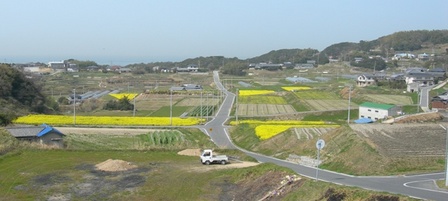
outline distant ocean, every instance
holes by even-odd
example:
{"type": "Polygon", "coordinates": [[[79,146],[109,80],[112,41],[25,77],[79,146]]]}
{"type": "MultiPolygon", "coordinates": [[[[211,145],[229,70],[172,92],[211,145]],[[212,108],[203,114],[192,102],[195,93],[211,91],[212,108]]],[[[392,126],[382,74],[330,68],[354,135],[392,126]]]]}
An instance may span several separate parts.
{"type": "Polygon", "coordinates": [[[1,58],[0,56],[0,63],[13,63],[17,64],[36,63],[38,62],[43,63],[47,63],[56,61],[60,61],[70,59],[74,59],[84,61],[93,61],[97,63],[99,65],[114,65],[125,66],[131,64],[145,63],[160,62],[176,62],[180,61],[175,59],[169,60],[167,59],[159,60],[144,58],[139,59],[137,58],[128,59],[124,58],[78,58],[74,57],[70,58],[70,57],[66,58],[54,57],[11,57],[1,58]]]}

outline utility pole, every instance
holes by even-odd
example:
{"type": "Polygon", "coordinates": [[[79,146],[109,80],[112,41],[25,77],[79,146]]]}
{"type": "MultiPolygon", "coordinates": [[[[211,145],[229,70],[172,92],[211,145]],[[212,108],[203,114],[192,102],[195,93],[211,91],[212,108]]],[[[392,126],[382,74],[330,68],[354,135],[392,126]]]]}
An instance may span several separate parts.
{"type": "Polygon", "coordinates": [[[201,121],[202,123],[203,117],[203,92],[201,89],[201,96],[200,105],[200,109],[201,121]]]}
{"type": "Polygon", "coordinates": [[[172,126],[172,88],[170,88],[170,126],[172,126]]]}
{"type": "Polygon", "coordinates": [[[77,88],[73,89],[73,123],[75,127],[76,125],[76,89],[77,88]]]}
{"type": "Polygon", "coordinates": [[[350,113],[351,99],[351,86],[349,86],[349,92],[348,107],[348,117],[347,122],[349,125],[350,121],[350,113]]]}
{"type": "Polygon", "coordinates": [[[134,97],[133,102],[133,117],[135,117],[136,106],[136,102],[135,101],[136,97],[134,97]]]}
{"type": "Polygon", "coordinates": [[[236,92],[236,99],[235,103],[236,101],[235,106],[236,106],[235,110],[235,114],[237,125],[238,123],[238,101],[239,91],[237,87],[236,92]]]}

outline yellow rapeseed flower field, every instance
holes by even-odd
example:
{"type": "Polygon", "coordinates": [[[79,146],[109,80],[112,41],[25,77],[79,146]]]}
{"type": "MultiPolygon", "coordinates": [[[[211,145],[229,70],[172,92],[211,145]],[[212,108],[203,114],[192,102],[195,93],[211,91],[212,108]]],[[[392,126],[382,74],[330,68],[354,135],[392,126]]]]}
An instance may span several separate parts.
{"type": "Polygon", "coordinates": [[[309,121],[289,120],[277,121],[273,120],[269,121],[251,120],[242,120],[237,122],[231,120],[230,125],[235,125],[243,123],[254,125],[256,125],[255,129],[255,133],[260,140],[265,140],[277,135],[291,128],[311,128],[336,127],[340,126],[329,122],[319,121],[309,121]]]}
{"type": "Polygon", "coordinates": [[[122,98],[126,97],[129,99],[127,100],[132,100],[137,96],[140,94],[132,93],[119,93],[117,94],[108,94],[111,96],[120,100],[120,99],[124,99],[122,98]]]}
{"type": "MultiPolygon", "coordinates": [[[[173,117],[171,120],[170,117],[128,117],[100,116],[76,116],[76,125],[105,125],[128,126],[167,126],[171,125],[176,126],[185,126],[196,125],[200,122],[200,118],[185,118],[173,117]]],[[[43,123],[56,126],[65,125],[74,125],[74,116],[56,115],[29,115],[20,117],[13,122],[19,124],[31,124],[38,125],[43,123]]]]}
{"type": "Polygon", "coordinates": [[[246,96],[261,95],[275,93],[275,91],[271,90],[239,90],[238,93],[239,96],[246,96]]]}

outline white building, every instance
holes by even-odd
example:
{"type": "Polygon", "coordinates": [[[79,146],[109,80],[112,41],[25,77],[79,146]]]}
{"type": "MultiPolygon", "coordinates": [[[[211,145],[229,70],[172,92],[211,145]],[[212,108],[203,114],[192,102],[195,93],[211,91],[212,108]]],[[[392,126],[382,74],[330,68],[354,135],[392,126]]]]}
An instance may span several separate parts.
{"type": "Polygon", "coordinates": [[[394,105],[384,104],[369,102],[365,102],[360,105],[359,106],[359,118],[368,118],[374,121],[385,119],[390,116],[395,116],[401,113],[401,109],[398,107],[394,105]]]}

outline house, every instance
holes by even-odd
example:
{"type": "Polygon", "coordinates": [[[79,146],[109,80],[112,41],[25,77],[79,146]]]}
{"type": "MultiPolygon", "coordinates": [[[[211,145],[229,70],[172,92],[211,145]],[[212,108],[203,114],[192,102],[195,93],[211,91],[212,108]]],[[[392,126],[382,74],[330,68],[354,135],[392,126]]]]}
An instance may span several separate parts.
{"type": "Polygon", "coordinates": [[[198,72],[199,69],[197,65],[193,64],[191,64],[186,67],[176,67],[176,72],[198,72]]]}
{"type": "Polygon", "coordinates": [[[273,71],[282,69],[283,65],[284,64],[276,64],[260,63],[255,65],[255,70],[268,70],[273,71]]]}
{"type": "Polygon", "coordinates": [[[432,73],[428,73],[427,69],[421,68],[414,68],[407,70],[405,74],[405,81],[407,85],[407,91],[411,92],[416,91],[418,91],[419,87],[419,86],[423,86],[434,85],[435,75],[432,73]]]}
{"type": "Polygon", "coordinates": [[[448,91],[445,92],[440,94],[432,98],[431,103],[431,108],[433,109],[446,110],[448,107],[448,91]]]}
{"type": "Polygon", "coordinates": [[[357,86],[359,87],[363,87],[370,86],[376,84],[375,77],[375,76],[368,74],[365,74],[358,76],[356,82],[357,82],[357,86]]]}
{"type": "Polygon", "coordinates": [[[174,86],[170,88],[170,91],[185,91],[190,90],[188,91],[195,90],[201,90],[203,89],[201,85],[193,84],[182,84],[182,86],[174,86]]]}
{"type": "Polygon", "coordinates": [[[428,54],[424,53],[422,54],[418,54],[417,56],[418,60],[425,61],[425,60],[429,60],[429,56],[430,57],[428,54]]]}
{"type": "Polygon", "coordinates": [[[53,69],[56,72],[65,72],[66,70],[66,62],[64,61],[57,62],[59,61],[53,61],[55,62],[50,62],[48,63],[48,67],[53,69]]]}
{"type": "Polygon", "coordinates": [[[126,68],[122,67],[118,69],[118,72],[121,73],[128,73],[132,72],[132,69],[128,68],[126,68]]]}
{"type": "Polygon", "coordinates": [[[433,109],[442,110],[446,110],[448,107],[448,100],[438,98],[434,98],[433,100],[432,98],[431,104],[431,108],[433,109]]]}
{"type": "Polygon", "coordinates": [[[307,69],[314,68],[314,65],[309,63],[303,63],[299,64],[296,64],[294,68],[295,69],[307,69]]]}
{"type": "Polygon", "coordinates": [[[396,60],[407,59],[414,59],[415,57],[415,55],[414,54],[406,53],[397,53],[399,54],[395,54],[392,58],[392,60],[396,60]]]}
{"type": "Polygon", "coordinates": [[[193,84],[184,84],[181,86],[185,88],[185,90],[201,90],[203,89],[201,85],[193,84]]]}
{"type": "Polygon", "coordinates": [[[390,116],[395,116],[402,112],[401,111],[400,107],[398,107],[394,105],[384,104],[369,102],[365,102],[360,105],[359,106],[359,119],[366,118],[372,119],[374,121],[381,120],[386,118],[390,116]]]}
{"type": "Polygon", "coordinates": [[[22,127],[10,127],[5,129],[13,136],[17,139],[20,140],[39,143],[39,144],[60,147],[61,149],[64,145],[63,144],[63,138],[65,135],[56,129],[48,125],[44,124],[40,125],[42,126],[22,127]]]}

